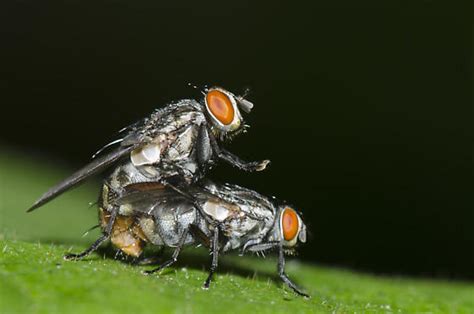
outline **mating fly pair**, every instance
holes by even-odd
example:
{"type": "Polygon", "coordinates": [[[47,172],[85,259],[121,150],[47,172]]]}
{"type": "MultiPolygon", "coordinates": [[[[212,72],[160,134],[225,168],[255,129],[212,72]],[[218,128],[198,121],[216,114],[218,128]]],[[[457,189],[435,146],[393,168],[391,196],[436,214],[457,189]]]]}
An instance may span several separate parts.
{"type": "Polygon", "coordinates": [[[304,295],[284,274],[284,253],[292,252],[297,241],[305,242],[306,236],[305,227],[297,213],[290,207],[280,206],[255,192],[233,185],[218,185],[201,180],[209,169],[220,159],[244,171],[262,171],[268,166],[269,160],[246,162],[235,155],[220,147],[219,143],[237,135],[246,129],[240,110],[249,113],[254,105],[247,100],[221,88],[211,88],[204,91],[204,99],[200,102],[190,99],[180,100],[155,111],[148,117],[120,131],[123,137],[107,145],[95,155],[93,161],[52,188],[39,198],[28,211],[36,209],[91,176],[111,168],[111,172],[104,180],[99,203],[100,223],[104,234],[81,254],[67,254],[64,259],[79,259],[86,256],[98,248],[100,244],[109,239],[126,254],[139,256],[144,243],[175,248],[172,259],[158,268],[159,270],[175,262],[182,246],[193,243],[201,243],[209,247],[212,253],[212,265],[204,287],[208,288],[214,271],[217,266],[218,253],[234,249],[253,251],[263,251],[271,249],[279,249],[279,275],[297,294],[304,295]]]}

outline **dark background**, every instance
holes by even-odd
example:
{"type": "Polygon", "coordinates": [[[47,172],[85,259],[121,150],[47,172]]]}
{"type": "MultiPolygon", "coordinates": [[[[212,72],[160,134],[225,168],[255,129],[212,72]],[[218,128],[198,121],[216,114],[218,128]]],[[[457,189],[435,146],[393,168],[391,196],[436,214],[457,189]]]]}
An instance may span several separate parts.
{"type": "Polygon", "coordinates": [[[321,263],[346,266],[376,272],[449,277],[472,278],[474,266],[472,128],[472,8],[454,2],[410,1],[404,4],[393,1],[358,1],[264,2],[138,1],[115,1],[3,1],[0,5],[0,101],[1,107],[0,142],[34,156],[43,156],[53,165],[61,161],[74,169],[87,162],[95,150],[114,138],[116,131],[172,100],[201,96],[186,83],[220,85],[239,94],[248,86],[256,109],[246,119],[252,126],[250,132],[228,145],[230,150],[247,159],[270,158],[273,162],[267,172],[246,174],[221,164],[209,176],[253,188],[262,193],[289,200],[302,210],[313,237],[300,251],[303,258],[321,263]]]}

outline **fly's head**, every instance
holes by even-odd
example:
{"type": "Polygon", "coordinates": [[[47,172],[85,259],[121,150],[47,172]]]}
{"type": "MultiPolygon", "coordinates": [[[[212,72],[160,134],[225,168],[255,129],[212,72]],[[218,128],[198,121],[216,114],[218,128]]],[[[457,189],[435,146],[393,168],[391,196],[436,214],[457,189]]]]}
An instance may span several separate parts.
{"type": "Polygon", "coordinates": [[[224,89],[215,87],[205,90],[204,105],[207,119],[216,137],[222,140],[227,138],[231,138],[236,135],[245,130],[244,122],[241,114],[239,108],[248,113],[253,109],[253,104],[242,97],[237,96],[230,92],[224,89]]]}
{"type": "Polygon", "coordinates": [[[287,205],[283,205],[278,207],[277,215],[275,220],[275,224],[269,240],[281,242],[286,254],[293,254],[298,243],[306,243],[306,227],[300,215],[296,210],[291,207],[287,205]]]}

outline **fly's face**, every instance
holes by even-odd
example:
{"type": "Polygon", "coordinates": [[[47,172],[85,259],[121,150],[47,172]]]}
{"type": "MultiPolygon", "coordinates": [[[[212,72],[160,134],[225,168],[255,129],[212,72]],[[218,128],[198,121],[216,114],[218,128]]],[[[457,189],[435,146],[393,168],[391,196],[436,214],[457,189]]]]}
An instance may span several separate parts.
{"type": "Polygon", "coordinates": [[[306,227],[302,220],[300,216],[292,207],[286,205],[284,206],[280,206],[278,213],[275,229],[274,235],[273,236],[277,239],[282,242],[283,246],[290,251],[295,247],[298,242],[305,243],[306,241],[306,227]]]}
{"type": "Polygon", "coordinates": [[[230,92],[221,88],[214,87],[207,90],[204,99],[204,103],[207,115],[213,128],[221,138],[241,130],[243,126],[243,120],[240,112],[239,107],[246,112],[250,112],[253,107],[252,103],[242,98],[236,96],[230,92]]]}

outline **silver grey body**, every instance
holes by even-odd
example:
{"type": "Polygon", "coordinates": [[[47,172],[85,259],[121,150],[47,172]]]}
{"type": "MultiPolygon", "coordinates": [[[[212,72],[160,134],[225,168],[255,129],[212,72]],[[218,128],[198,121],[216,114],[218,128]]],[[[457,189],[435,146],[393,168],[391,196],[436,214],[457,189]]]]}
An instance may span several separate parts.
{"type": "Polygon", "coordinates": [[[132,126],[121,142],[121,146],[132,146],[141,143],[149,146],[153,145],[158,147],[160,156],[157,162],[150,160],[148,164],[138,165],[133,163],[128,156],[123,163],[119,165],[112,176],[121,180],[120,185],[123,186],[133,183],[152,181],[156,182],[162,179],[180,175],[186,182],[190,183],[201,178],[207,165],[200,164],[197,159],[195,145],[199,130],[206,120],[202,105],[196,101],[188,99],[167,106],[154,112],[140,123],[132,126]]]}
{"type": "MultiPolygon", "coordinates": [[[[140,165],[134,164],[130,156],[126,155],[123,159],[105,179],[112,193],[118,198],[123,192],[123,188],[131,184],[150,182],[159,182],[165,179],[178,176],[188,184],[200,179],[211,166],[213,161],[209,158],[205,163],[200,163],[197,157],[196,140],[200,127],[206,120],[200,104],[193,100],[183,100],[155,111],[152,115],[136,125],[131,126],[121,142],[121,146],[128,146],[143,142],[147,145],[155,145],[159,146],[160,157],[158,162],[140,165]]],[[[213,153],[209,152],[210,158],[213,153]]]]}
{"type": "MultiPolygon", "coordinates": [[[[170,188],[157,184],[140,184],[128,186],[121,197],[113,201],[117,206],[110,215],[133,217],[133,224],[128,230],[134,233],[136,246],[141,240],[162,247],[175,247],[171,258],[152,270],[145,271],[145,275],[160,271],[176,262],[182,248],[187,245],[202,243],[211,250],[212,260],[208,276],[202,288],[209,288],[212,277],[217,268],[219,252],[240,249],[242,254],[246,251],[261,252],[273,249],[278,252],[278,275],[294,291],[300,295],[309,297],[289,279],[284,270],[285,262],[284,253],[293,254],[298,242],[306,243],[306,228],[300,217],[292,208],[261,195],[256,192],[236,185],[226,184],[215,184],[209,181],[187,187],[194,200],[189,199],[170,188]],[[288,222],[284,225],[283,220],[288,210],[297,220],[292,221],[293,227],[298,227],[289,235],[288,222]]],[[[103,188],[103,198],[100,208],[107,208],[107,184],[103,188]]]]}
{"type": "Polygon", "coordinates": [[[129,184],[145,182],[165,182],[176,181],[180,185],[186,186],[201,179],[218,158],[222,159],[240,169],[247,171],[262,171],[270,161],[266,160],[259,162],[246,162],[226,150],[219,147],[216,141],[235,136],[245,130],[242,118],[237,108],[237,103],[247,111],[251,109],[250,103],[242,98],[236,98],[232,93],[222,90],[232,99],[235,115],[231,126],[224,126],[210,114],[206,104],[190,99],[185,99],[156,110],[148,117],[132,125],[121,130],[123,136],[117,140],[107,145],[97,153],[98,157],[88,164],[45,192],[27,211],[31,211],[43,205],[64,192],[76,186],[89,177],[98,173],[114,165],[113,172],[105,179],[110,188],[117,196],[121,195],[122,189],[129,184]],[[102,151],[116,144],[116,148],[102,155],[102,151]]]}
{"type": "MultiPolygon", "coordinates": [[[[280,233],[278,221],[279,208],[267,198],[254,191],[235,185],[226,184],[218,185],[207,182],[201,187],[190,187],[191,194],[196,198],[199,204],[212,221],[219,225],[220,231],[224,238],[221,244],[221,251],[227,251],[242,248],[249,243],[253,244],[263,241],[277,241],[280,233]]],[[[142,230],[152,244],[160,246],[176,247],[183,231],[189,229],[191,224],[199,228],[207,237],[211,236],[213,226],[205,219],[194,204],[172,190],[166,189],[131,192],[117,201],[119,205],[118,215],[134,215],[139,223],[142,230]]],[[[194,234],[189,233],[184,244],[193,244],[198,242],[194,234]]]]}

